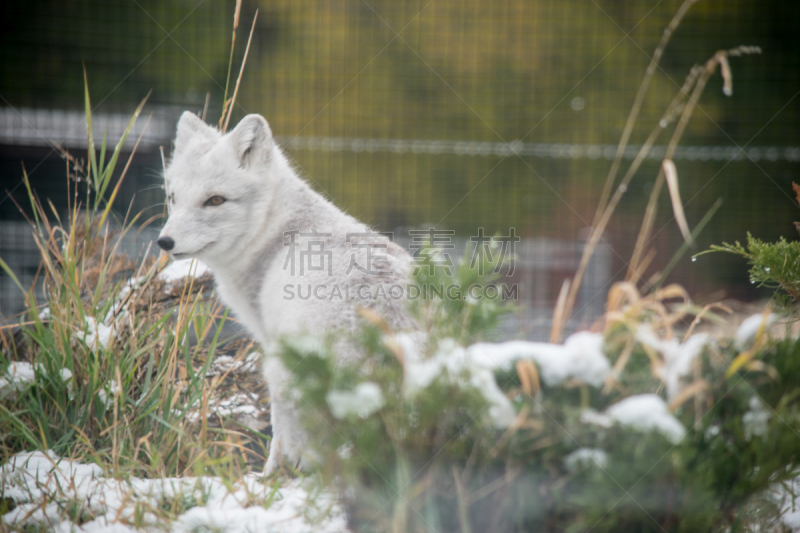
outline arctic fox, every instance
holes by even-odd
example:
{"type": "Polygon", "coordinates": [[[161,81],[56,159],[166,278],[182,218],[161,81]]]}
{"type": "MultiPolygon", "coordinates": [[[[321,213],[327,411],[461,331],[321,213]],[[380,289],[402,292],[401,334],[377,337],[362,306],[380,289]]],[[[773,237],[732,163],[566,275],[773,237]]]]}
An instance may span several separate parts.
{"type": "MultiPolygon", "coordinates": [[[[401,296],[409,278],[410,258],[402,248],[334,206],[298,176],[274,140],[266,119],[256,114],[245,116],[234,130],[224,135],[188,111],[183,114],[178,123],[173,155],[165,174],[169,217],[156,243],[175,259],[198,258],[211,267],[222,299],[262,346],[264,353],[263,371],[271,394],[272,440],[264,472],[272,472],[281,460],[308,468],[310,461],[307,438],[300,426],[296,404],[289,388],[289,373],[275,354],[281,335],[321,334],[334,330],[353,331],[359,323],[358,306],[374,309],[397,331],[414,327],[401,296]]],[[[337,357],[354,357],[358,354],[342,342],[337,357]]]]}

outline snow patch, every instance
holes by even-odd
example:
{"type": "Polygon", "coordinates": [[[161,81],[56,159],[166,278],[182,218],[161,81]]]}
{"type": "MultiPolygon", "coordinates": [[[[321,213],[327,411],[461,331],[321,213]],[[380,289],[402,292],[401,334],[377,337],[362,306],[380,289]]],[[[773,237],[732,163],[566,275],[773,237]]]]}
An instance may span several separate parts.
{"type": "Polygon", "coordinates": [[[115,297],[113,302],[102,323],[107,324],[115,322],[122,322],[128,318],[129,314],[127,307],[127,299],[129,294],[143,285],[147,280],[147,276],[139,276],[141,277],[129,278],[127,281],[119,290],[115,297]]]}
{"type": "Polygon", "coordinates": [[[656,374],[666,385],[667,395],[670,400],[676,397],[682,389],[680,382],[682,378],[690,373],[692,364],[696,357],[700,355],[705,347],[711,342],[711,338],[705,334],[695,334],[681,344],[674,338],[667,340],[659,339],[648,325],[642,325],[637,330],[636,337],[639,342],[659,352],[663,358],[663,365],[656,369],[656,374]]]}
{"type": "Polygon", "coordinates": [[[0,377],[0,392],[7,390],[5,389],[21,390],[28,383],[33,381],[35,377],[35,372],[34,367],[31,363],[25,362],[11,362],[5,372],[4,377],[0,377]]]}
{"type": "Polygon", "coordinates": [[[609,428],[613,426],[613,421],[609,416],[592,409],[585,409],[580,416],[580,421],[585,424],[596,425],[603,428],[609,428]]]}
{"type": "Polygon", "coordinates": [[[465,350],[452,339],[444,339],[440,341],[436,352],[432,357],[425,359],[418,349],[418,337],[406,334],[397,334],[391,340],[402,348],[404,360],[404,376],[403,389],[405,397],[411,397],[430,386],[436,378],[443,377],[453,384],[471,386],[481,392],[487,402],[488,413],[496,426],[500,428],[508,427],[515,420],[516,414],[514,408],[498,386],[495,380],[492,367],[482,364],[472,356],[471,347],[465,350]]]}
{"type": "Polygon", "coordinates": [[[85,342],[88,346],[94,350],[98,349],[98,343],[106,350],[113,334],[113,328],[108,326],[104,322],[95,320],[93,317],[86,316],[85,319],[85,330],[76,332],[75,337],[85,342]]]}
{"type": "MultiPolygon", "coordinates": [[[[8,390],[17,391],[21,390],[35,380],[36,372],[44,372],[44,368],[39,364],[33,364],[26,362],[19,362],[15,361],[10,364],[0,378],[0,393],[8,390]]],[[[62,381],[67,382],[72,379],[72,373],[69,369],[65,368],[59,372],[62,381]]],[[[68,382],[68,387],[71,392],[72,389],[72,383],[68,382]]]]}
{"type": "Polygon", "coordinates": [[[517,360],[531,360],[536,363],[543,381],[549,386],[556,386],[570,379],[575,379],[598,388],[603,384],[611,369],[610,364],[603,352],[603,337],[600,333],[580,332],[569,336],[563,345],[536,342],[516,341],[501,343],[477,343],[468,348],[470,356],[477,364],[488,368],[509,371],[517,360]]]}
{"type": "Polygon", "coordinates": [[[141,516],[144,523],[153,531],[195,531],[201,529],[238,533],[248,531],[280,531],[290,533],[314,532],[329,533],[347,531],[345,514],[330,494],[324,493],[312,498],[303,485],[303,480],[289,480],[277,490],[268,509],[264,509],[258,502],[269,501],[274,487],[263,483],[263,479],[255,475],[247,475],[228,489],[221,479],[211,477],[119,480],[105,478],[100,467],[63,459],[51,451],[15,454],[0,470],[0,481],[4,496],[14,500],[19,506],[2,517],[3,526],[19,529],[27,526],[55,531],[79,531],[83,533],[106,531],[125,533],[138,530],[125,524],[141,516]],[[188,495],[194,500],[207,502],[190,509],[172,523],[160,523],[155,514],[141,509],[158,507],[165,498],[182,498],[188,495]],[[79,526],[74,525],[65,515],[64,508],[73,500],[88,508],[96,519],[79,526]],[[329,509],[330,513],[311,521],[305,519],[314,509],[329,509]]]}
{"type": "Polygon", "coordinates": [[[682,424],[668,410],[667,405],[660,396],[653,394],[643,394],[628,397],[610,406],[602,414],[592,410],[586,410],[582,412],[580,420],[584,423],[597,425],[608,429],[615,423],[644,432],[658,431],[674,444],[679,443],[685,435],[686,431],[682,424]]]}
{"type": "Polygon", "coordinates": [[[391,340],[402,349],[404,357],[404,394],[409,397],[428,387],[440,376],[447,375],[450,379],[470,384],[482,392],[489,405],[489,412],[498,427],[508,427],[516,417],[513,407],[495,381],[494,372],[498,370],[509,371],[517,360],[531,360],[535,362],[546,385],[556,386],[572,378],[596,387],[601,387],[612,368],[603,351],[603,338],[601,334],[588,332],[579,332],[568,337],[563,345],[522,341],[514,341],[503,343],[477,343],[465,348],[458,346],[451,338],[441,341],[435,355],[425,359],[419,351],[417,339],[410,335],[402,334],[395,335],[391,340]]]}
{"type": "MultiPolygon", "coordinates": [[[[212,397],[209,398],[207,408],[207,416],[219,416],[226,417],[246,415],[247,416],[260,417],[261,411],[251,398],[247,394],[241,393],[232,396],[228,399],[217,401],[212,397]]],[[[201,420],[202,416],[202,405],[198,405],[197,409],[190,410],[185,416],[188,421],[195,423],[201,420]]]]}
{"type": "Polygon", "coordinates": [[[102,388],[97,391],[97,396],[100,403],[107,409],[110,407],[113,402],[113,398],[122,390],[119,385],[115,380],[111,380],[107,387],[102,388]]]}
{"type": "Polygon", "coordinates": [[[774,483],[770,488],[768,493],[779,508],[780,520],[784,526],[794,533],[800,533],[800,499],[796,496],[800,495],[800,476],[798,476],[780,483],[774,483]]]}
{"type": "Polygon", "coordinates": [[[565,457],[564,462],[566,469],[571,472],[580,469],[590,468],[596,466],[604,470],[608,465],[608,455],[602,449],[592,448],[579,448],[565,457]]]}
{"type": "Polygon", "coordinates": [[[759,329],[763,325],[765,330],[774,324],[777,320],[777,316],[773,313],[769,313],[765,318],[763,313],[757,313],[743,320],[736,332],[734,338],[739,348],[744,349],[753,341],[756,336],[759,329]]]}
{"type": "Polygon", "coordinates": [[[372,382],[364,382],[357,385],[352,391],[334,390],[329,391],[326,397],[327,402],[333,415],[338,419],[343,419],[352,415],[357,415],[362,418],[366,418],[381,408],[384,404],[384,399],[380,387],[376,384],[372,382]]]}
{"type": "Polygon", "coordinates": [[[606,409],[606,414],[614,421],[626,426],[645,432],[658,431],[674,444],[679,443],[685,435],[686,431],[681,422],[670,413],[665,402],[660,396],[653,394],[642,394],[628,397],[606,409]]]}
{"type": "Polygon", "coordinates": [[[261,354],[258,352],[252,352],[242,361],[237,361],[231,356],[226,355],[218,356],[212,363],[205,377],[211,377],[219,375],[242,373],[250,373],[258,371],[258,364],[261,360],[261,354]]]}
{"type": "Polygon", "coordinates": [[[795,511],[793,512],[787,512],[781,516],[781,520],[785,526],[791,529],[793,533],[800,532],[800,511],[795,511]]]}
{"type": "Polygon", "coordinates": [[[754,436],[763,437],[767,436],[769,428],[769,424],[772,414],[768,408],[758,396],[751,396],[749,403],[749,409],[742,417],[742,421],[746,440],[751,441],[754,436]]]}
{"type": "Polygon", "coordinates": [[[196,259],[186,259],[173,261],[165,267],[163,271],[159,274],[160,278],[169,284],[176,281],[185,279],[189,276],[196,278],[212,272],[208,265],[196,259]]]}

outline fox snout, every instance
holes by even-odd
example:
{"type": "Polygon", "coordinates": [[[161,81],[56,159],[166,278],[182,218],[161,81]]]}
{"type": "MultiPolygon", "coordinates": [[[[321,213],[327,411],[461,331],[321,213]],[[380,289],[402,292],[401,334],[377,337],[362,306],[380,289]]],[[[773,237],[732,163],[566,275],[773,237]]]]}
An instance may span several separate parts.
{"type": "Polygon", "coordinates": [[[174,240],[171,237],[165,236],[157,239],[157,243],[163,250],[168,251],[172,250],[174,248],[175,244],[174,240]]]}

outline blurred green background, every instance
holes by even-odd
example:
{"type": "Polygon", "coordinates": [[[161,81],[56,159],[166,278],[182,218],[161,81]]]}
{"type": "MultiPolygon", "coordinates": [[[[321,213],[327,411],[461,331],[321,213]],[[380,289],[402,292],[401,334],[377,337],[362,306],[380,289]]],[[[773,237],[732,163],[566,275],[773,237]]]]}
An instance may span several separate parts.
{"type": "MultiPolygon", "coordinates": [[[[476,234],[478,227],[506,234],[511,226],[522,236],[579,240],[590,223],[610,162],[596,151],[589,157],[588,147],[616,145],[651,54],[681,1],[550,0],[484,1],[266,1],[244,0],[234,56],[233,85],[256,8],[260,9],[232,123],[248,113],[263,113],[282,143],[296,142],[286,150],[301,172],[341,208],[382,230],[431,225],[465,236],[476,234]],[[532,145],[530,155],[499,155],[495,145],[519,140],[532,145]],[[553,143],[574,145],[573,151],[541,147],[553,143]]],[[[667,49],[630,142],[640,145],[695,63],[704,63],[715,51],[744,44],[760,46],[764,54],[732,59],[733,96],[724,97],[719,74],[711,79],[682,143],[688,150],[676,161],[687,217],[692,228],[719,197],[725,203],[700,238],[696,252],[723,241],[744,240],[747,230],[762,239],[798,238],[792,222],[800,217],[790,184],[800,180],[800,131],[800,2],[780,0],[744,1],[702,0],[692,7],[667,49]],[[714,147],[746,148],[748,155],[734,161],[709,155],[714,147]]],[[[209,93],[209,122],[218,120],[225,87],[235,2],[205,0],[41,1],[4,3],[0,11],[0,106],[16,109],[83,109],[83,63],[98,113],[130,112],[151,89],[148,107],[174,120],[183,108],[200,112],[209,93]]],[[[701,300],[726,295],[749,300],[766,294],[749,285],[744,263],[731,256],[711,255],[692,262],[687,254],[672,275],[701,300]]],[[[32,150],[6,142],[0,149],[0,184],[19,199],[20,160],[24,160],[34,185],[58,203],[65,166],[51,149],[32,150]]],[[[608,231],[613,275],[625,267],[660,162],[646,161],[634,179],[608,231]]],[[[118,208],[123,213],[136,193],[135,207],[159,212],[161,159],[154,147],[144,149],[118,208]]],[[[682,242],[665,192],[651,245],[658,251],[652,270],[667,263],[682,242]]],[[[6,199],[0,205],[0,220],[19,219],[17,208],[6,199]]]]}

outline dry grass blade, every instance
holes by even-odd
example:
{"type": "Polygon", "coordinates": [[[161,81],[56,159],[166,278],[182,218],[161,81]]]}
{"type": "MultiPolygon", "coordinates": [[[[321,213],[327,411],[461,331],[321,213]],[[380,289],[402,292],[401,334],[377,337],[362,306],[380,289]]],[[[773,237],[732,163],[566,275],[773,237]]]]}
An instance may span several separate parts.
{"type": "Polygon", "coordinates": [[[206,122],[206,120],[208,109],[209,106],[211,93],[207,92],[204,105],[203,111],[201,117],[200,117],[203,122],[206,122]]]}
{"type": "Polygon", "coordinates": [[[656,250],[651,248],[647,250],[643,258],[637,263],[637,268],[629,273],[629,277],[626,277],[625,281],[632,283],[637,285],[644,276],[645,273],[654,259],[656,254],[656,250]]]}
{"type": "MultiPolygon", "coordinates": [[[[253,21],[245,52],[235,87],[233,95],[227,109],[224,126],[221,131],[224,133],[227,129],[229,124],[230,118],[236,99],[246,63],[258,15],[258,10],[256,10],[253,21]]],[[[237,14],[238,12],[238,3],[237,5],[237,14]]]]}
{"type": "Polygon", "coordinates": [[[563,332],[563,328],[567,320],[567,308],[566,310],[567,297],[570,287],[570,280],[564,280],[559,294],[554,312],[550,338],[550,342],[555,343],[559,341],[563,332]]]}
{"type": "Polygon", "coordinates": [[[533,398],[539,395],[541,388],[538,370],[534,362],[529,360],[519,360],[516,364],[516,368],[521,384],[522,388],[526,395],[533,398]]]}
{"type": "Polygon", "coordinates": [[[471,533],[472,530],[470,525],[469,512],[469,495],[466,494],[466,490],[460,476],[457,467],[453,464],[452,471],[457,492],[458,508],[458,517],[461,530],[465,533],[471,533]]]}
{"type": "Polygon", "coordinates": [[[242,0],[237,0],[235,10],[233,24],[232,38],[228,69],[226,77],[226,83],[223,98],[222,114],[221,115],[218,127],[221,129],[225,120],[227,112],[229,101],[227,96],[230,82],[230,77],[233,61],[233,56],[235,48],[236,35],[238,27],[242,0]]]}
{"type": "MultiPolygon", "coordinates": [[[[601,216],[594,224],[593,231],[585,247],[568,296],[566,306],[566,314],[570,315],[580,286],[591,257],[615,210],[632,179],[646,158],[661,133],[685,109],[685,102],[703,69],[696,67],[691,69],[680,91],[676,94],[659,121],[658,125],[653,129],[624,176],[601,216]]],[[[641,261],[633,277],[629,276],[625,280],[638,280],[647,268],[648,261],[641,261]]],[[[605,199],[601,197],[601,204],[605,204],[605,199]]]]}
{"type": "Polygon", "coordinates": [[[617,378],[621,376],[633,352],[635,341],[633,337],[632,337],[627,340],[622,352],[615,362],[612,371],[606,379],[602,391],[605,395],[609,393],[617,382],[617,378]]]}
{"type": "Polygon", "coordinates": [[[683,339],[684,343],[688,339],[696,326],[700,321],[704,317],[713,309],[718,309],[723,311],[729,314],[733,314],[733,310],[729,307],[721,303],[716,302],[707,305],[696,315],[693,321],[687,331],[683,339]]]}
{"type": "Polygon", "coordinates": [[[762,314],[762,319],[755,336],[755,340],[753,346],[749,349],[739,354],[731,363],[726,371],[725,375],[728,379],[735,374],[739,369],[747,365],[756,356],[767,341],[765,333],[768,323],[768,318],[771,312],[771,306],[767,305],[762,314]]]}
{"type": "Polygon", "coordinates": [[[674,411],[684,404],[687,401],[692,398],[699,396],[709,388],[708,382],[702,379],[692,383],[684,388],[668,405],[669,411],[674,411]]]}
{"type": "Polygon", "coordinates": [[[595,217],[592,226],[597,226],[600,219],[606,208],[606,204],[613,185],[626,148],[651,81],[665,49],[675,31],[690,8],[697,0],[685,0],[663,32],[660,40],[655,50],[639,88],[627,120],[618,146],[616,155],[611,167],[599,201],[595,217]]]}
{"type": "Polygon", "coordinates": [[[675,164],[671,159],[663,159],[662,165],[668,187],[675,219],[686,243],[693,247],[694,243],[684,212],[680,196],[677,171],[675,164]]]}
{"type": "Polygon", "coordinates": [[[681,299],[684,303],[688,303],[690,299],[688,292],[681,286],[677,284],[672,284],[664,288],[658,290],[654,293],[653,298],[658,301],[672,299],[681,299]]]}
{"type": "Polygon", "coordinates": [[[543,428],[542,423],[536,420],[527,418],[531,409],[530,405],[525,405],[520,411],[514,421],[506,430],[502,436],[498,440],[489,452],[489,456],[497,456],[500,450],[504,449],[512,437],[522,428],[531,428],[536,430],[540,430],[543,428]]]}
{"type": "Polygon", "coordinates": [[[613,313],[622,311],[626,303],[629,305],[637,305],[641,298],[639,293],[634,284],[626,282],[620,282],[614,284],[608,292],[607,301],[607,310],[608,312],[606,316],[608,320],[612,320],[614,316],[613,313]]]}
{"type": "Polygon", "coordinates": [[[15,284],[23,293],[27,292],[26,290],[17,277],[11,268],[0,258],[0,269],[6,273],[15,284]]]}
{"type": "MultiPolygon", "coordinates": [[[[718,51],[703,66],[692,93],[683,110],[667,149],[664,159],[672,159],[678,144],[684,133],[689,121],[710,78],[713,74],[722,57],[737,56],[745,54],[760,53],[759,47],[740,46],[727,51],[718,51]]],[[[664,169],[662,165],[653,187],[643,222],[638,236],[629,267],[628,276],[639,267],[640,258],[650,236],[657,211],[657,202],[665,177],[664,169]]]]}
{"type": "Polygon", "coordinates": [[[148,118],[134,146],[123,170],[107,202],[107,205],[101,217],[99,225],[102,227],[106,220],[123,181],[129,169],[134,156],[139,146],[141,140],[149,124],[152,117],[152,113],[148,118]]]}
{"type": "Polygon", "coordinates": [[[727,56],[727,55],[723,53],[719,53],[718,59],[720,66],[721,70],[721,74],[723,78],[723,93],[727,96],[732,96],[733,92],[732,73],[727,56]]]}

